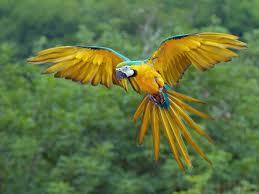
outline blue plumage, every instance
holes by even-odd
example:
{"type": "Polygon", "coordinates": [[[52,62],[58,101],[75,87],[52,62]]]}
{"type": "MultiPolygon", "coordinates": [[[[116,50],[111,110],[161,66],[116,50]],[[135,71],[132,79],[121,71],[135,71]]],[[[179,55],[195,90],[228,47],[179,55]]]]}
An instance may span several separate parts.
{"type": "Polygon", "coordinates": [[[77,47],[86,48],[92,49],[99,50],[97,49],[105,50],[109,51],[115,54],[121,58],[122,60],[127,61],[131,61],[131,60],[122,54],[112,49],[107,47],[97,46],[79,46],[77,47]]]}
{"type": "Polygon", "coordinates": [[[165,39],[161,42],[161,44],[169,40],[174,39],[180,39],[188,36],[191,34],[180,34],[172,36],[171,36],[165,39]]]}
{"type": "Polygon", "coordinates": [[[164,98],[164,103],[162,105],[163,108],[168,109],[170,105],[169,98],[167,92],[170,88],[171,90],[171,87],[169,85],[165,84],[163,89],[162,94],[164,98]]]}
{"type": "Polygon", "coordinates": [[[166,108],[164,109],[168,109],[170,105],[169,100],[168,94],[166,92],[162,92],[162,93],[164,100],[164,101],[161,107],[166,108]]]}

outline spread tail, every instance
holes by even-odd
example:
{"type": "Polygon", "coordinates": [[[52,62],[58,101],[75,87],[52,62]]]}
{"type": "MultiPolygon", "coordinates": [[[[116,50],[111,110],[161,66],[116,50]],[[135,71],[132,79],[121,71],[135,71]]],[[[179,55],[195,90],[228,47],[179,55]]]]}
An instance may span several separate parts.
{"type": "Polygon", "coordinates": [[[210,163],[210,161],[204,153],[194,141],[185,124],[186,123],[199,134],[203,136],[211,142],[212,142],[211,138],[195,123],[187,113],[188,112],[196,115],[207,120],[210,116],[197,110],[186,103],[184,101],[196,103],[205,103],[201,101],[176,92],[171,90],[165,89],[163,92],[167,94],[165,95],[168,99],[169,103],[168,107],[162,106],[158,104],[151,99],[149,95],[145,96],[135,112],[133,119],[136,122],[137,119],[142,116],[141,126],[140,127],[138,139],[138,143],[141,144],[143,143],[145,135],[149,126],[151,126],[152,130],[153,139],[154,155],[156,161],[159,157],[160,131],[162,127],[164,134],[168,140],[171,150],[177,163],[180,168],[184,170],[184,165],[182,160],[184,160],[188,166],[192,166],[191,160],[184,142],[183,138],[191,145],[200,156],[210,163]]]}

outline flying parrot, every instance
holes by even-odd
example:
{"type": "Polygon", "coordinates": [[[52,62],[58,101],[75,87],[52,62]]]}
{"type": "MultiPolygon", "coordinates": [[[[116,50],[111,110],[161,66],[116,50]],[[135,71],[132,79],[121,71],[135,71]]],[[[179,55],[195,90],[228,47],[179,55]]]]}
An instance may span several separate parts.
{"type": "Polygon", "coordinates": [[[133,117],[135,122],[141,117],[141,123],[138,138],[138,143],[142,145],[149,126],[152,132],[154,155],[155,160],[159,159],[160,131],[162,130],[169,143],[172,153],[180,169],[184,170],[186,166],[191,167],[192,163],[186,147],[185,142],[191,145],[196,152],[204,159],[211,163],[205,154],[193,139],[187,127],[188,126],[200,135],[211,141],[211,139],[196,123],[188,114],[193,114],[205,119],[211,118],[210,116],[192,107],[187,103],[204,103],[199,100],[174,91],[173,88],[177,83],[187,69],[192,65],[197,69],[203,71],[210,69],[216,64],[229,61],[234,57],[239,56],[232,50],[239,50],[246,47],[245,43],[238,40],[237,36],[225,33],[203,32],[205,33],[185,34],[172,36],[162,41],[159,47],[150,58],[143,60],[133,61],[116,51],[110,48],[95,46],[62,46],[39,51],[36,56],[28,59],[29,63],[35,64],[50,63],[51,65],[43,72],[47,74],[54,74],[55,77],[69,79],[84,84],[90,84],[95,86],[101,84],[109,88],[114,85],[120,86],[128,92],[128,82],[137,93],[146,94],[140,103],[133,117]]]}

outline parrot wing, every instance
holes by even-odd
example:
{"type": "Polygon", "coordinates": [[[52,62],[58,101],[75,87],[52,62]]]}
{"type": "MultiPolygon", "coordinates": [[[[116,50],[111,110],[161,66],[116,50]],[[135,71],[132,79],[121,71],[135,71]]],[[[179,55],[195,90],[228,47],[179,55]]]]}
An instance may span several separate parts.
{"type": "Polygon", "coordinates": [[[52,65],[44,71],[44,73],[51,74],[55,74],[55,77],[59,77],[69,79],[80,82],[83,84],[90,83],[93,85],[103,84],[107,87],[111,87],[113,83],[122,87],[127,91],[127,80],[117,80],[115,75],[115,71],[116,65],[120,63],[129,59],[121,54],[109,48],[103,47],[90,46],[86,47],[78,46],[62,46],[48,49],[38,52],[36,56],[28,59],[28,62],[34,64],[50,63],[52,65]]]}
{"type": "Polygon", "coordinates": [[[198,69],[204,71],[213,67],[217,63],[230,61],[234,57],[239,56],[231,50],[234,49],[238,50],[247,47],[245,43],[238,40],[238,37],[233,35],[222,33],[218,33],[207,32],[187,35],[189,34],[179,35],[173,36],[164,40],[159,47],[148,61],[148,63],[153,65],[156,70],[161,74],[163,78],[167,83],[171,85],[175,85],[189,66],[192,64],[198,69]]]}

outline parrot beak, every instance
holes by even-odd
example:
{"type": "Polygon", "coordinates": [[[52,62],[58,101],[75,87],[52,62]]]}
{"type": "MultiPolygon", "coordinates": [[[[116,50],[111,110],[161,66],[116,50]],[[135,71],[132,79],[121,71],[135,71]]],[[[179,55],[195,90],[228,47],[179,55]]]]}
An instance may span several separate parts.
{"type": "Polygon", "coordinates": [[[120,70],[116,70],[116,77],[119,81],[120,80],[127,78],[127,74],[123,72],[120,70]]]}

